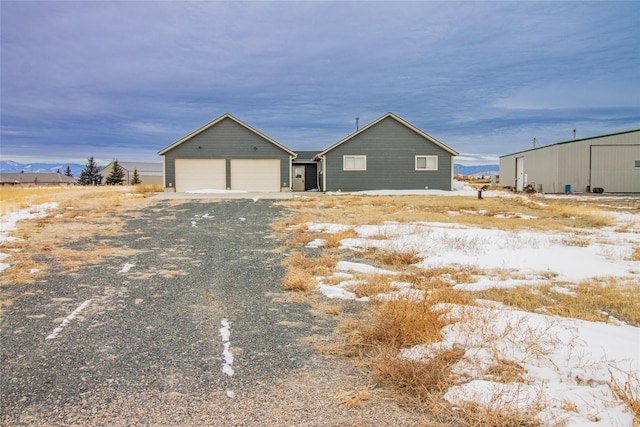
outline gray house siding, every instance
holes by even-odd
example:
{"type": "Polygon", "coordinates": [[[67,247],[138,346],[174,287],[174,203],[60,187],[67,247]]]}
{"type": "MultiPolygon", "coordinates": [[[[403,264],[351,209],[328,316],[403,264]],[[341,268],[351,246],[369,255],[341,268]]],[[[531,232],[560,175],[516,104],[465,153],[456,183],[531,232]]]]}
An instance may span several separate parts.
{"type": "Polygon", "coordinates": [[[226,159],[227,169],[227,187],[230,187],[230,159],[280,159],[280,182],[284,188],[289,186],[290,154],[266,139],[230,118],[226,117],[219,122],[165,152],[164,151],[165,179],[165,187],[175,187],[175,159],[226,159]]]}
{"type": "Polygon", "coordinates": [[[452,154],[391,117],[387,117],[324,154],[324,168],[326,187],[323,191],[359,191],[389,189],[429,189],[452,190],[452,154]],[[366,171],[343,171],[343,159],[345,155],[366,156],[366,171]],[[438,156],[438,167],[436,171],[415,170],[415,156],[438,156]]]}

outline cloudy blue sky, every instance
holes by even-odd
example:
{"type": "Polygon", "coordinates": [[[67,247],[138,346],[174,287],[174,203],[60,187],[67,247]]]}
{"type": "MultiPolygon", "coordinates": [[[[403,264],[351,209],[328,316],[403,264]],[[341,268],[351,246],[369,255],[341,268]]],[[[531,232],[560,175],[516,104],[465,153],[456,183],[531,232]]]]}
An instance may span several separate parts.
{"type": "Polygon", "coordinates": [[[459,152],[457,164],[495,164],[499,155],[530,148],[534,136],[539,146],[571,139],[574,127],[579,138],[640,128],[640,1],[439,2],[433,1],[220,1],[200,2],[170,1],[1,1],[1,160],[85,163],[92,155],[103,165],[116,158],[122,161],[160,161],[157,152],[183,136],[227,112],[293,150],[324,149],[355,130],[355,116],[362,126],[391,111],[459,152]]]}

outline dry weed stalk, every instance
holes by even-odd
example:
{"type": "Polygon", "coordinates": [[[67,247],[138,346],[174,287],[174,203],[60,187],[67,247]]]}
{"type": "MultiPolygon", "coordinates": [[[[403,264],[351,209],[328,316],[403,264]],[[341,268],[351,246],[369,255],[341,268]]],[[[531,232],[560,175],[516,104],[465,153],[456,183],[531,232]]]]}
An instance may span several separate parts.
{"type": "Polygon", "coordinates": [[[634,417],[633,426],[640,426],[640,376],[637,372],[633,373],[623,371],[615,367],[610,367],[609,370],[610,376],[609,387],[614,395],[623,402],[624,402],[632,413],[634,417]],[[618,373],[617,376],[614,371],[618,373]],[[620,377],[622,375],[622,380],[620,377]]]}
{"type": "Polygon", "coordinates": [[[357,407],[362,406],[368,403],[371,399],[371,386],[367,387],[362,387],[352,391],[344,391],[338,394],[337,399],[339,404],[344,406],[351,407],[357,407]]]}

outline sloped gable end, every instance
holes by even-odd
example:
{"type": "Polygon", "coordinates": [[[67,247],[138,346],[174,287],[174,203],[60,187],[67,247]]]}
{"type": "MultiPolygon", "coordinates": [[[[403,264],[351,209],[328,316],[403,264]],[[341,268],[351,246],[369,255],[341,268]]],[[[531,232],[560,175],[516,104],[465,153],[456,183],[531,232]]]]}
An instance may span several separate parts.
{"type": "Polygon", "coordinates": [[[175,148],[208,130],[226,119],[230,119],[239,125],[284,151],[290,155],[295,157],[295,153],[264,134],[260,132],[226,112],[225,114],[210,122],[198,129],[175,142],[162,150],[158,151],[158,155],[164,155],[175,148]]]}
{"type": "Polygon", "coordinates": [[[399,117],[393,113],[389,112],[360,129],[356,132],[349,135],[318,154],[315,158],[320,158],[339,146],[346,143],[369,130],[370,129],[386,119],[391,118],[424,138],[429,142],[435,144],[449,153],[453,156],[457,156],[459,153],[444,144],[428,134],[399,117]]]}

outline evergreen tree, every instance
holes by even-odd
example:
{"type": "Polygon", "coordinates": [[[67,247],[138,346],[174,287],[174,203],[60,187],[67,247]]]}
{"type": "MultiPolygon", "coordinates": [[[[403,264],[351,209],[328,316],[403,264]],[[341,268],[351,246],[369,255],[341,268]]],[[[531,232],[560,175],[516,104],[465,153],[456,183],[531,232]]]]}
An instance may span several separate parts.
{"type": "Polygon", "coordinates": [[[141,180],[139,176],[136,168],[133,173],[130,184],[133,185],[141,184],[141,180]]]}
{"type": "Polygon", "coordinates": [[[97,165],[92,155],[88,160],[87,163],[81,172],[77,182],[81,185],[100,185],[102,181],[102,177],[100,174],[100,169],[97,165]]]}
{"type": "Polygon", "coordinates": [[[125,172],[123,168],[119,165],[118,160],[114,160],[111,172],[110,172],[105,181],[105,185],[122,185],[124,182],[125,172]]]}
{"type": "Polygon", "coordinates": [[[64,172],[64,175],[69,177],[73,177],[71,170],[70,165],[67,165],[67,166],[64,172]]]}

